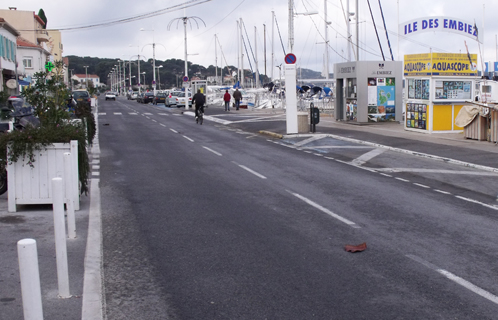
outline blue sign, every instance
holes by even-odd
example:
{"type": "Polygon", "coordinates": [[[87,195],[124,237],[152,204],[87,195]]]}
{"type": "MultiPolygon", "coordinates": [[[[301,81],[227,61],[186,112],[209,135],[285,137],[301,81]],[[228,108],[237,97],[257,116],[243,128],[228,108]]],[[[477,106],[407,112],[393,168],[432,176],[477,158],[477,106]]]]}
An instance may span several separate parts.
{"type": "Polygon", "coordinates": [[[288,64],[295,64],[297,59],[295,55],[291,53],[290,53],[285,56],[285,63],[288,64]]]}
{"type": "Polygon", "coordinates": [[[189,80],[188,76],[184,76],[183,79],[184,82],[187,82],[189,80]]]}

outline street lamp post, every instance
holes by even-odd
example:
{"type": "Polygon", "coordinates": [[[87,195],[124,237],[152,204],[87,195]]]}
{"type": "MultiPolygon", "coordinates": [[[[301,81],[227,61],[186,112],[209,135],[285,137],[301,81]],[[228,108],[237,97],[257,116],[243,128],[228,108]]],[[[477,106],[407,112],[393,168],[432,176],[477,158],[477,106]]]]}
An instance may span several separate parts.
{"type": "Polygon", "coordinates": [[[158,83],[159,90],[161,90],[160,83],[160,74],[159,69],[164,67],[162,66],[164,65],[161,65],[155,68],[156,70],[157,68],[158,83]]]}
{"type": "Polygon", "coordinates": [[[143,83],[145,87],[145,76],[146,72],[145,71],[140,74],[143,75],[143,83]]]}
{"type": "Polygon", "coordinates": [[[139,94],[141,93],[140,80],[141,79],[140,74],[141,74],[140,71],[140,46],[134,46],[130,45],[130,47],[138,47],[138,53],[137,60],[138,70],[137,75],[138,73],[138,86],[139,94]]]}
{"type": "Polygon", "coordinates": [[[85,69],[85,73],[86,75],[85,80],[86,84],[84,85],[86,85],[86,89],[88,89],[88,75],[87,70],[89,66],[83,66],[85,69]]]}
{"type": "MultiPolygon", "coordinates": [[[[154,96],[156,96],[156,83],[155,68],[156,70],[155,63],[155,48],[154,33],[154,29],[150,30],[146,30],[142,28],[141,27],[140,31],[152,31],[153,33],[153,41],[152,45],[153,49],[153,80],[152,84],[153,88],[154,96]]],[[[143,52],[143,47],[142,50],[143,52]]]]}

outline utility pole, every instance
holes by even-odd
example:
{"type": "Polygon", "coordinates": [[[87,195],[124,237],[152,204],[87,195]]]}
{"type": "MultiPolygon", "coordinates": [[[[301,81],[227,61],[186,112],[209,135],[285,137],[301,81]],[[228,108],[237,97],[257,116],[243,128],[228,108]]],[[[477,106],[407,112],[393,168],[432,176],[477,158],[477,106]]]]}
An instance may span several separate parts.
{"type": "Polygon", "coordinates": [[[324,0],[324,4],[325,30],[325,71],[326,75],[325,76],[326,80],[329,80],[329,51],[328,46],[329,42],[328,37],[328,25],[329,23],[327,19],[327,0],[324,0]]]}
{"type": "Polygon", "coordinates": [[[85,79],[86,85],[86,89],[88,89],[88,77],[87,68],[90,66],[82,66],[85,68],[85,72],[86,76],[85,79]]]}
{"type": "Polygon", "coordinates": [[[240,30],[241,48],[241,79],[240,86],[243,87],[244,87],[244,77],[245,79],[244,70],[244,61],[243,44],[243,40],[242,25],[243,21],[241,17],[240,19],[240,25],[239,23],[240,30]]]}
{"type": "Polygon", "coordinates": [[[260,87],[259,74],[258,60],[257,49],[257,28],[255,25],[254,29],[255,41],[255,65],[256,63],[255,70],[255,87],[258,88],[260,87]]]}
{"type": "Polygon", "coordinates": [[[267,64],[266,47],[266,26],[267,25],[263,24],[264,28],[264,70],[265,78],[267,75],[267,64]]]}
{"type": "Polygon", "coordinates": [[[215,85],[219,84],[218,83],[218,73],[217,56],[217,36],[215,33],[215,85]]]}

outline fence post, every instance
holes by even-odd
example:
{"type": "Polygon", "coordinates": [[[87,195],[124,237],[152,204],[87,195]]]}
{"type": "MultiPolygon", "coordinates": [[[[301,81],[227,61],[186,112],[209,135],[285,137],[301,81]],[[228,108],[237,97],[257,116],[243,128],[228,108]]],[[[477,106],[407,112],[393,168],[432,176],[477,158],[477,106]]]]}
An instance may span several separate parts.
{"type": "Polygon", "coordinates": [[[59,294],[60,298],[67,298],[71,297],[69,290],[68,263],[67,258],[66,235],[64,213],[64,195],[62,178],[52,178],[52,191],[53,205],[54,225],[56,256],[57,271],[59,294]]]}
{"type": "Polygon", "coordinates": [[[64,153],[64,171],[65,199],[64,199],[67,207],[68,229],[68,237],[73,239],[76,238],[76,228],[75,215],[73,193],[74,195],[73,186],[73,179],[71,169],[72,165],[71,153],[64,153]]]}
{"type": "Polygon", "coordinates": [[[22,239],[17,242],[20,277],[24,320],[43,320],[43,314],[40,282],[37,249],[37,245],[35,239],[22,239]]]}

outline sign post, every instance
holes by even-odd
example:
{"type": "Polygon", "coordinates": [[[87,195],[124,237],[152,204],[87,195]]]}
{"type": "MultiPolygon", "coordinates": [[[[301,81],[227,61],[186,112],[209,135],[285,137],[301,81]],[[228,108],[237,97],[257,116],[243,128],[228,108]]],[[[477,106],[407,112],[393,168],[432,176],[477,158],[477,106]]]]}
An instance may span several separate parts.
{"type": "Polygon", "coordinates": [[[285,56],[285,66],[286,100],[286,130],[287,134],[294,134],[298,133],[298,119],[297,112],[296,77],[297,76],[296,69],[296,55],[290,53],[285,56]]]}

